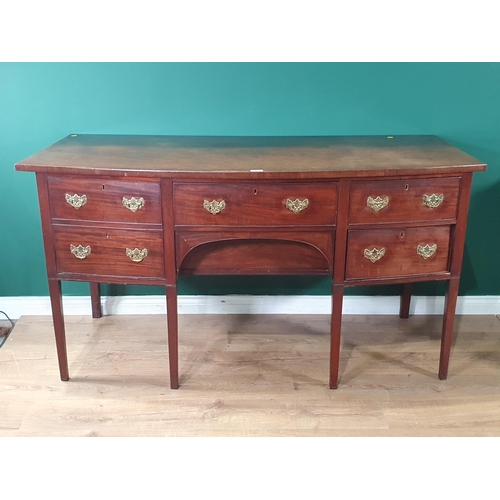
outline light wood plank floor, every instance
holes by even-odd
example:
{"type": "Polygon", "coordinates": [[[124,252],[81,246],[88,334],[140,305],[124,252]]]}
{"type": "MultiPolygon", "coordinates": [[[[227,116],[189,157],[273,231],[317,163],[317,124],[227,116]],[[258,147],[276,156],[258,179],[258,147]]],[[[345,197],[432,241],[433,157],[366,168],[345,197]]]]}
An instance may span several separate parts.
{"type": "Polygon", "coordinates": [[[458,316],[448,381],[440,381],[437,377],[441,316],[414,316],[405,321],[395,316],[344,316],[339,390],[328,390],[329,316],[298,316],[184,315],[179,318],[180,389],[169,389],[165,316],[149,316],[109,316],[98,319],[76,316],[66,318],[69,363],[71,380],[65,383],[59,380],[51,318],[30,316],[20,318],[0,353],[0,436],[500,436],[500,319],[494,316],[458,316]]]}

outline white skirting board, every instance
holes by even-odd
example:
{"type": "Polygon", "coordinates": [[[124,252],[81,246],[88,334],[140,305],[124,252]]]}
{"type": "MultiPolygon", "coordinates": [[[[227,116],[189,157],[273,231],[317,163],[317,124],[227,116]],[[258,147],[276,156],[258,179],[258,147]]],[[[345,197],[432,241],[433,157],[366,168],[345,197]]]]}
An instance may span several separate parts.
{"type": "MultiPolygon", "coordinates": [[[[207,295],[179,295],[178,300],[178,314],[331,314],[331,296],[270,295],[269,296],[237,295],[211,296],[207,295]]],[[[150,296],[102,296],[103,314],[107,315],[122,314],[166,314],[165,297],[160,295],[150,296]]],[[[399,313],[399,296],[344,296],[343,314],[380,315],[385,314],[390,315],[399,313]]],[[[4,311],[12,319],[17,319],[23,315],[51,315],[50,301],[48,297],[0,297],[0,311],[4,311]]],[[[457,306],[457,314],[471,315],[492,314],[500,314],[500,296],[459,296],[457,306]]],[[[418,315],[443,314],[444,297],[424,296],[412,296],[410,313],[418,315]]],[[[64,314],[69,315],[91,315],[90,296],[65,296],[63,300],[64,314]]]]}

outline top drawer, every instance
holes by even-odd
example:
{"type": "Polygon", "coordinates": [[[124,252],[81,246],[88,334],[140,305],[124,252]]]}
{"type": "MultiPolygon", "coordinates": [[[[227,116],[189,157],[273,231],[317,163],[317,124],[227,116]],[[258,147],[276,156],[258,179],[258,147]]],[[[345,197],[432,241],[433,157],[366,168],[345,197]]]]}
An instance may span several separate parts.
{"type": "Polygon", "coordinates": [[[160,224],[162,220],[160,196],[160,186],[159,182],[118,180],[102,178],[91,179],[87,178],[83,179],[62,177],[48,177],[48,186],[50,199],[51,213],[53,218],[78,220],[143,223],[151,223],[160,224]]]}
{"type": "Polygon", "coordinates": [[[267,226],[286,225],[334,225],[336,220],[337,183],[326,183],[174,183],[175,224],[182,225],[261,225],[267,226]]]}
{"type": "Polygon", "coordinates": [[[413,179],[399,180],[363,181],[353,181],[350,190],[349,223],[354,224],[448,220],[456,219],[458,198],[460,183],[460,177],[451,177],[449,178],[413,179]]]}

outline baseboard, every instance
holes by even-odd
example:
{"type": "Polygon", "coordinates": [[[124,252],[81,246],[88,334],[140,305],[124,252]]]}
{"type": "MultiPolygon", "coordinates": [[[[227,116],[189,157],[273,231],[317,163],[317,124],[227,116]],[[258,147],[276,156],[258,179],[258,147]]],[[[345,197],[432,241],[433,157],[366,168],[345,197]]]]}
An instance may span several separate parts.
{"type": "MultiPolygon", "coordinates": [[[[331,310],[331,296],[298,296],[294,295],[260,296],[249,295],[199,296],[180,295],[178,299],[179,314],[329,314],[331,310]]],[[[103,311],[104,315],[125,314],[166,314],[165,296],[154,295],[152,296],[108,296],[102,297],[103,311]]],[[[343,314],[373,315],[378,314],[397,314],[399,310],[399,296],[345,296],[343,307],[343,314]]],[[[10,319],[17,319],[23,315],[51,315],[50,301],[48,297],[0,297],[0,309],[9,315],[10,319]]],[[[477,315],[490,314],[500,314],[500,296],[464,296],[458,298],[457,314],[477,315]]],[[[444,297],[422,296],[412,296],[410,314],[427,315],[442,314],[444,306],[444,297]]],[[[67,296],[62,299],[65,315],[84,315],[91,314],[90,298],[86,296],[67,296]]]]}

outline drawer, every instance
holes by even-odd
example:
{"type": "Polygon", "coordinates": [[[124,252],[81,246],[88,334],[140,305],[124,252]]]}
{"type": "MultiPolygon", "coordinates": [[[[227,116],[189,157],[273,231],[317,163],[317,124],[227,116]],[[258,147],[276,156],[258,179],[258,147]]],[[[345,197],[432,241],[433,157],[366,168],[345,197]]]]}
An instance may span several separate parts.
{"type": "Polygon", "coordinates": [[[460,183],[460,177],[452,177],[450,178],[412,179],[400,180],[362,181],[352,181],[350,193],[349,224],[404,222],[444,220],[456,220],[458,198],[460,183]]]}
{"type": "Polygon", "coordinates": [[[125,230],[65,225],[53,225],[57,267],[58,273],[70,273],[74,274],[129,277],[164,278],[164,273],[163,239],[161,230],[137,230],[131,229],[125,230]]]}
{"type": "Polygon", "coordinates": [[[296,225],[334,225],[336,220],[337,183],[174,183],[175,224],[179,225],[208,225],[212,226],[253,225],[263,226],[296,225]]]}
{"type": "Polygon", "coordinates": [[[423,227],[396,229],[352,230],[348,231],[348,243],[346,269],[346,280],[353,279],[409,276],[422,274],[448,272],[448,259],[451,231],[450,226],[435,226],[433,227],[423,227]]]}
{"type": "Polygon", "coordinates": [[[83,179],[63,177],[48,177],[48,185],[52,218],[93,221],[103,221],[133,223],[148,223],[161,224],[162,219],[161,212],[160,184],[158,182],[118,180],[102,178],[91,179],[87,178],[83,179]]]}

